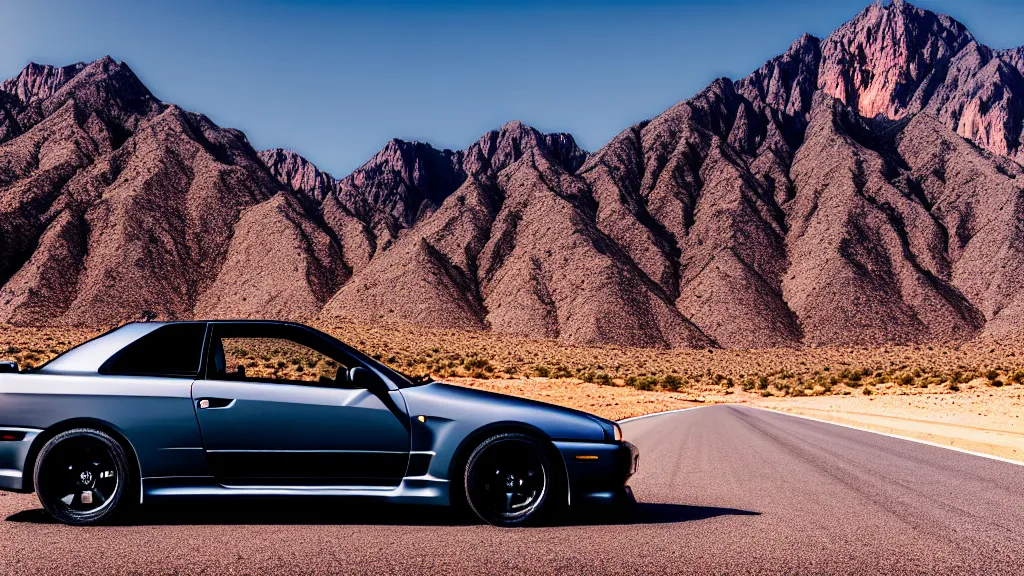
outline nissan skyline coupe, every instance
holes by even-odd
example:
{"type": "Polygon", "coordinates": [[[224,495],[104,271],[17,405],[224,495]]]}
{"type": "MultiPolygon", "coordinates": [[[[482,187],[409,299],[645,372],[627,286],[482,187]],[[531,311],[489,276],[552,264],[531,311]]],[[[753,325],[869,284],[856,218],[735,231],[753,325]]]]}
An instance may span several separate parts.
{"type": "Polygon", "coordinates": [[[185,498],[327,496],[379,499],[399,503],[468,507],[483,521],[500,526],[527,525],[566,509],[628,500],[626,482],[636,469],[639,456],[616,423],[586,413],[529,400],[405,376],[328,335],[300,324],[263,321],[200,321],[128,324],[78,346],[37,369],[21,370],[14,363],[0,364],[0,490],[36,493],[44,509],[61,522],[78,526],[105,523],[144,503],[185,498]]]}

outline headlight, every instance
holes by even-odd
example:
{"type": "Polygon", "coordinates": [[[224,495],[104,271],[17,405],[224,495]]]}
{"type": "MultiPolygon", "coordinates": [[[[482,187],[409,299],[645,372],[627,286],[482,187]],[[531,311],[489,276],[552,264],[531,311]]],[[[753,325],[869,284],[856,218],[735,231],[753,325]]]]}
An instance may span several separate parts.
{"type": "Polygon", "coordinates": [[[614,440],[617,442],[621,442],[623,439],[623,435],[621,427],[616,423],[613,422],[612,424],[614,432],[614,440]]]}

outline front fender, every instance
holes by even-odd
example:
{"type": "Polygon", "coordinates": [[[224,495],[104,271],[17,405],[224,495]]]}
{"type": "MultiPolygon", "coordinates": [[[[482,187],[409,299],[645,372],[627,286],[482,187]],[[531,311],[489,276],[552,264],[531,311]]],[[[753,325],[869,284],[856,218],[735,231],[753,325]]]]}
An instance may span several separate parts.
{"type": "Polygon", "coordinates": [[[453,466],[466,451],[491,433],[515,430],[526,432],[550,441],[604,442],[606,433],[599,420],[582,412],[534,401],[439,383],[402,389],[412,420],[412,449],[414,453],[430,454],[430,460],[426,475],[450,481],[454,473],[453,466]]]}

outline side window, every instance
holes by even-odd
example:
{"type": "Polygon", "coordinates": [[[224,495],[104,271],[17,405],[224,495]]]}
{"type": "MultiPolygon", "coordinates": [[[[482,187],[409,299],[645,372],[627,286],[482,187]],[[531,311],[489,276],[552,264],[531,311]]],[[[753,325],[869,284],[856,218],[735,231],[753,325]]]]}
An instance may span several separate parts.
{"type": "Polygon", "coordinates": [[[247,337],[226,337],[215,339],[213,349],[215,378],[227,380],[314,384],[336,386],[347,386],[347,367],[320,352],[304,345],[286,339],[247,337]],[[223,365],[217,357],[223,353],[223,365]]]}
{"type": "Polygon", "coordinates": [[[124,348],[104,364],[100,370],[101,374],[191,378],[195,378],[199,371],[206,328],[206,324],[198,323],[174,324],[159,328],[124,348]]]}

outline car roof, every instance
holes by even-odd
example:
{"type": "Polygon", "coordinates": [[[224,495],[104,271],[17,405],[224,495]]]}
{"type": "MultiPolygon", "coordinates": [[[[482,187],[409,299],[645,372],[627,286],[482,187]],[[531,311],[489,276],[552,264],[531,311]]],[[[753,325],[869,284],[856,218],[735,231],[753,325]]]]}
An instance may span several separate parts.
{"type": "Polygon", "coordinates": [[[128,345],[142,337],[170,323],[154,322],[132,323],[113,330],[78,346],[58,357],[36,370],[39,373],[97,373],[101,365],[113,355],[128,345]]]}
{"type": "Polygon", "coordinates": [[[311,329],[299,323],[270,320],[196,320],[192,321],[142,322],[130,323],[103,334],[72,349],[34,371],[38,373],[61,374],[94,374],[99,372],[101,366],[115,354],[137,340],[164,326],[188,324],[270,324],[311,329]]]}

